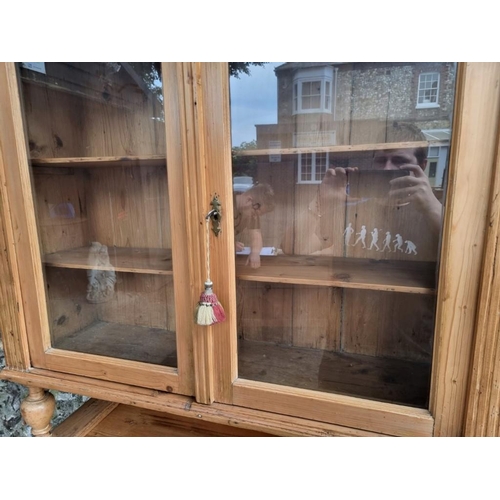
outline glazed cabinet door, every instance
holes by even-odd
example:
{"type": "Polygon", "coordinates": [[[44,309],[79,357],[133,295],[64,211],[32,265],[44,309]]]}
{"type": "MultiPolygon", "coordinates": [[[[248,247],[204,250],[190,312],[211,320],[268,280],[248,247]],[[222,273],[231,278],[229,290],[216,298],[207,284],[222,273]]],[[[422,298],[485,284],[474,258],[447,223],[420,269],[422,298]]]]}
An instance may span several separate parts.
{"type": "MultiPolygon", "coordinates": [[[[474,314],[464,315],[465,310],[475,310],[487,196],[492,168],[495,121],[490,118],[491,105],[498,106],[498,66],[433,62],[424,63],[230,63],[231,173],[232,191],[226,214],[234,251],[222,273],[232,279],[235,274],[236,302],[228,301],[228,325],[212,327],[226,340],[215,340],[231,353],[227,374],[233,384],[215,397],[237,405],[317,420],[383,434],[422,435],[459,432],[464,407],[474,314]],[[471,158],[486,169],[471,174],[471,158]],[[479,122],[480,132],[470,133],[479,122]]],[[[223,363],[218,346],[215,362],[223,363]]]]}
{"type": "Polygon", "coordinates": [[[179,226],[183,224],[183,174],[179,164],[167,162],[167,132],[177,118],[171,119],[165,107],[165,76],[160,63],[32,63],[6,64],[2,71],[18,130],[24,130],[26,157],[19,160],[19,171],[8,174],[19,179],[12,183],[10,195],[12,207],[23,214],[29,245],[19,250],[23,255],[22,283],[32,365],[36,367],[190,395],[194,393],[191,328],[191,317],[185,320],[188,288],[183,281],[187,272],[187,243],[179,226]]]}
{"type": "Polygon", "coordinates": [[[486,230],[497,143],[500,63],[172,63],[7,63],[0,65],[1,186],[2,210],[8,224],[9,255],[15,256],[17,307],[27,333],[14,348],[17,366],[81,376],[191,396],[199,403],[233,405],[261,418],[300,417],[331,425],[342,435],[355,433],[410,436],[462,435],[486,230]],[[194,316],[208,278],[227,318],[206,325],[194,316]],[[217,220],[207,217],[217,205],[217,220]]]}

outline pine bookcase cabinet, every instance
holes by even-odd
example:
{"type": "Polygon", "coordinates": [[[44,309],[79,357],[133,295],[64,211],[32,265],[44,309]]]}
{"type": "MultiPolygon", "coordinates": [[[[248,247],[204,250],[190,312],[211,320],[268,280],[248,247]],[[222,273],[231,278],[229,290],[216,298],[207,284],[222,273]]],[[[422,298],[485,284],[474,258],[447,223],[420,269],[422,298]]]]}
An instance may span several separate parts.
{"type": "MultiPolygon", "coordinates": [[[[254,119],[257,141],[250,147],[234,147],[235,129],[229,63],[48,63],[39,71],[25,63],[0,63],[0,328],[7,361],[0,378],[29,387],[21,412],[36,436],[68,435],[69,426],[103,422],[94,435],[111,435],[109,415],[141,414],[145,422],[162,416],[174,427],[203,435],[345,436],[498,436],[500,432],[500,283],[498,239],[500,235],[500,63],[492,63],[380,63],[285,63],[274,69],[278,84],[277,125],[254,119]],[[444,191],[432,187],[443,208],[438,245],[426,247],[420,239],[418,257],[409,247],[369,254],[372,249],[348,244],[347,223],[352,221],[359,236],[362,223],[368,225],[367,245],[374,226],[395,237],[394,205],[375,208],[361,202],[369,189],[383,189],[378,181],[350,174],[340,211],[331,219],[322,192],[325,169],[360,165],[385,151],[416,150],[424,145],[436,153],[428,178],[439,172],[439,151],[448,151],[444,191]],[[261,257],[261,267],[246,266],[247,256],[236,254],[235,228],[242,200],[251,200],[254,222],[261,208],[254,195],[233,193],[233,176],[273,186],[275,211],[260,215],[261,236],[271,255],[261,257]],[[69,392],[93,398],[69,424],[51,432],[54,399],[49,390],[69,392]],[[193,317],[209,270],[216,294],[225,311],[227,320],[207,326],[198,325],[193,317]],[[409,118],[428,134],[424,141],[393,137],[387,127],[409,118]],[[320,242],[330,230],[339,236],[330,248],[313,249],[307,230],[320,242]],[[391,87],[367,98],[378,81],[391,87]],[[405,95],[413,95],[407,116],[403,110],[405,95]],[[218,200],[221,208],[212,218],[207,216],[218,200]],[[368,109],[383,109],[378,116],[369,116],[368,109]]],[[[406,215],[405,230],[428,234],[415,215],[406,215]]],[[[397,206],[397,216],[411,213],[411,202],[397,206]]]]}

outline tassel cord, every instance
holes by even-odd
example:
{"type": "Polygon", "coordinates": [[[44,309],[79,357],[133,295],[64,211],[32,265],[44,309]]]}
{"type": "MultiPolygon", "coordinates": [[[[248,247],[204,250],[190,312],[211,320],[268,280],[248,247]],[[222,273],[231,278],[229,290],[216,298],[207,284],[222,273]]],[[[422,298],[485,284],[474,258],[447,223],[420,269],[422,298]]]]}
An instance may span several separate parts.
{"type": "Polygon", "coordinates": [[[206,263],[206,268],[207,282],[211,282],[210,275],[210,237],[209,231],[210,233],[209,224],[209,218],[208,216],[205,218],[206,222],[206,258],[207,256],[206,263]]]}

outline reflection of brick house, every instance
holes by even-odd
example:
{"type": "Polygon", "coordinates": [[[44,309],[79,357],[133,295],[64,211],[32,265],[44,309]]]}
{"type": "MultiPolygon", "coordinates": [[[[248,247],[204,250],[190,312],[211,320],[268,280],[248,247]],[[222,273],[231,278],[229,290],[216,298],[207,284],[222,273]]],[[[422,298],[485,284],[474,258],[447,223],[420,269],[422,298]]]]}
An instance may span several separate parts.
{"type": "MultiPolygon", "coordinates": [[[[281,248],[283,235],[286,228],[294,227],[296,221],[316,197],[318,186],[328,166],[354,166],[370,169],[373,152],[369,147],[346,152],[328,151],[330,146],[359,145],[413,141],[423,139],[399,136],[400,125],[405,124],[422,133],[431,143],[426,171],[437,197],[441,199],[443,175],[448,156],[455,84],[455,63],[285,63],[275,69],[277,80],[277,124],[256,125],[257,155],[250,157],[250,151],[236,159],[234,166],[235,172],[250,172],[256,182],[271,184],[276,194],[276,209],[261,220],[264,245],[281,248]],[[280,148],[280,154],[272,154],[270,150],[280,148]],[[289,148],[299,148],[292,151],[283,151],[289,148]]],[[[425,255],[419,252],[419,258],[433,260],[436,252],[430,251],[425,255]]],[[[340,237],[344,228],[341,222],[339,228],[340,237]]]]}
{"type": "MultiPolygon", "coordinates": [[[[395,122],[412,123],[422,131],[429,140],[435,141],[429,149],[429,158],[427,173],[433,185],[440,188],[447,158],[454,98],[455,63],[285,63],[275,69],[278,93],[278,123],[271,125],[257,125],[257,149],[330,146],[352,144],[368,144],[384,142],[399,142],[391,137],[391,124],[395,122]]],[[[319,183],[329,163],[345,165],[351,162],[368,161],[368,156],[325,153],[311,153],[297,156],[297,183],[319,183]]],[[[271,163],[276,162],[280,157],[269,158],[271,163]]]]}

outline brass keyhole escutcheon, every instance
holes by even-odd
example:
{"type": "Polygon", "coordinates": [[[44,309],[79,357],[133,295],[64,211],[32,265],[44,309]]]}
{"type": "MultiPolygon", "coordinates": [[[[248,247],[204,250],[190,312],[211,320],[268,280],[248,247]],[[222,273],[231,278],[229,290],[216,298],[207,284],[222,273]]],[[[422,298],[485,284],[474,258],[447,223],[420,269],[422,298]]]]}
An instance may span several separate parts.
{"type": "Polygon", "coordinates": [[[207,214],[206,219],[211,219],[212,223],[212,230],[217,237],[222,231],[221,225],[222,213],[222,208],[217,194],[215,194],[211,202],[212,210],[207,214]]]}

